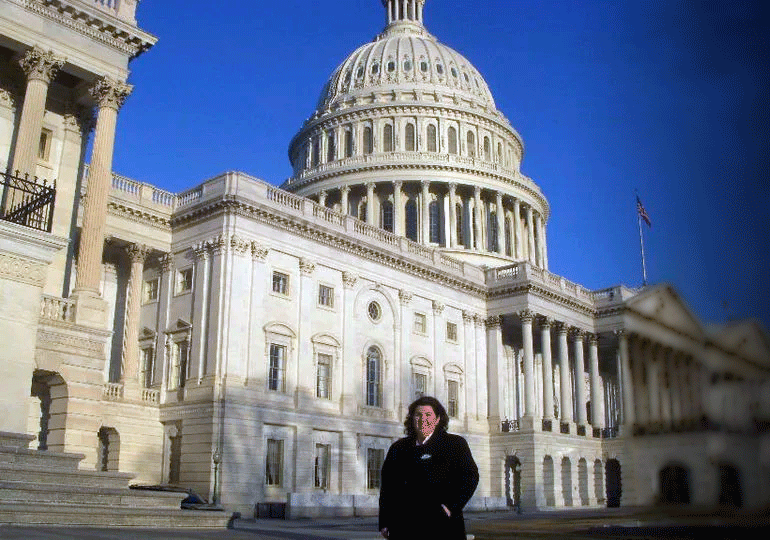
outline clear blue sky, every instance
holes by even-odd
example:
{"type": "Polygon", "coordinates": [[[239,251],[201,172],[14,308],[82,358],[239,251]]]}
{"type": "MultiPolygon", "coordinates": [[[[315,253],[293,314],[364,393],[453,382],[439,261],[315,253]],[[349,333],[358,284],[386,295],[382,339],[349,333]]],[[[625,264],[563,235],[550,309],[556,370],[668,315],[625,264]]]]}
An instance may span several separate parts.
{"type": "MultiPolygon", "coordinates": [[[[594,290],[622,283],[635,287],[642,281],[634,193],[637,188],[654,226],[644,232],[649,282],[671,282],[702,322],[722,322],[729,318],[756,317],[770,330],[770,214],[768,68],[770,26],[757,1],[427,0],[424,17],[429,32],[470,60],[486,79],[500,109],[526,141],[522,171],[540,185],[552,205],[548,228],[550,270],[594,290]]],[[[145,0],[138,7],[139,26],[160,38],[156,46],[131,64],[134,92],[120,113],[114,165],[115,171],[178,193],[226,170],[240,170],[277,185],[290,175],[287,144],[315,107],[319,92],[334,68],[359,45],[374,38],[385,25],[381,0],[282,0],[278,2],[220,2],[196,0],[145,0]]]]}

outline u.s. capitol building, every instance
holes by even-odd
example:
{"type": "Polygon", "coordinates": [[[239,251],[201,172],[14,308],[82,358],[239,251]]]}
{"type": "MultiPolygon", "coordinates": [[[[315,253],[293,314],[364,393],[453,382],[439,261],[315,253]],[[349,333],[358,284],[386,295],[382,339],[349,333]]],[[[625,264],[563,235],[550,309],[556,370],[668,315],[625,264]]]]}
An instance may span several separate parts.
{"type": "Polygon", "coordinates": [[[126,82],[128,61],[152,47],[156,38],[137,27],[134,0],[1,0],[0,17],[0,162],[7,164],[0,229],[0,411],[3,440],[43,452],[84,454],[80,469],[133,473],[136,484],[177,484],[250,516],[259,504],[286,503],[290,516],[376,513],[380,468],[389,444],[402,435],[406,407],[418,394],[436,395],[450,411],[450,430],[467,437],[482,477],[471,508],[495,509],[513,505],[546,508],[646,505],[659,502],[758,507],[770,504],[770,344],[758,323],[703,326],[669,285],[591,290],[548,271],[547,225],[552,209],[537,183],[522,173],[523,139],[499,110],[484,79],[468,60],[430,35],[423,20],[424,0],[382,0],[387,24],[377,38],[352,52],[331,75],[314,110],[288,145],[293,175],[279,188],[240,172],[228,172],[177,194],[112,173],[111,162],[119,110],[132,88],[126,82]],[[21,183],[25,175],[57,179],[54,201],[45,191],[21,183]]]}

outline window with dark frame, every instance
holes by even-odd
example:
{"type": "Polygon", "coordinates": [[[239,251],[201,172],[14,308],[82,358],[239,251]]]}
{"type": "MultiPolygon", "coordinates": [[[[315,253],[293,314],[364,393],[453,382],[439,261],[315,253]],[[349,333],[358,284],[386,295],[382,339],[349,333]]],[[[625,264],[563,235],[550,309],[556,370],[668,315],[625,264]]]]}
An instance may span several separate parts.
{"type": "Polygon", "coordinates": [[[272,291],[279,294],[284,295],[288,295],[288,290],[289,276],[286,274],[280,272],[274,271],[272,277],[272,291]]]}
{"type": "Polygon", "coordinates": [[[320,353],[317,356],[317,370],[316,395],[318,398],[327,399],[331,399],[331,375],[332,355],[320,353]]]}
{"type": "Polygon", "coordinates": [[[283,440],[273,439],[267,439],[267,446],[266,464],[265,475],[265,484],[269,486],[281,486],[282,482],[283,448],[283,440]]]}
{"type": "Polygon", "coordinates": [[[286,355],[286,346],[278,344],[271,343],[269,350],[268,388],[270,391],[284,392],[284,378],[286,355]]]}
{"type": "Polygon", "coordinates": [[[367,448],[367,488],[373,490],[381,488],[381,471],[384,460],[384,449],[367,448]]]}

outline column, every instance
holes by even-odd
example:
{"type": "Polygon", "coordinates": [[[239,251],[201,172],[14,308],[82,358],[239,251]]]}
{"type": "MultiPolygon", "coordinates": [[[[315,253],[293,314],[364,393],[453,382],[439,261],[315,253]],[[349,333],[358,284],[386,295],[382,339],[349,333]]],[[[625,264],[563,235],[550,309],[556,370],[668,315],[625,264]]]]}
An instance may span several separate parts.
{"type": "Polygon", "coordinates": [[[481,236],[481,232],[482,206],[480,194],[481,194],[481,188],[477,185],[474,189],[474,207],[473,216],[474,244],[472,247],[478,251],[483,250],[483,242],[481,236]]]}
{"type": "Polygon", "coordinates": [[[532,234],[536,233],[535,263],[538,267],[543,268],[543,261],[542,230],[542,219],[539,213],[534,214],[535,225],[535,229],[532,234]]]}
{"type": "Polygon", "coordinates": [[[664,426],[670,426],[672,422],[672,370],[672,353],[671,349],[663,348],[660,356],[661,364],[661,372],[660,376],[661,386],[661,421],[664,426]]]}
{"type": "Polygon", "coordinates": [[[429,205],[429,190],[430,184],[426,179],[421,182],[421,228],[422,234],[421,243],[427,245],[430,241],[430,233],[429,226],[430,228],[429,205]]]}
{"type": "Polygon", "coordinates": [[[487,367],[488,395],[488,413],[490,428],[494,431],[500,431],[500,422],[504,414],[504,399],[500,385],[505,379],[505,366],[502,339],[502,316],[492,316],[485,320],[487,339],[488,362],[487,367]]]}
{"type": "Polygon", "coordinates": [[[633,353],[633,361],[632,365],[634,370],[633,377],[637,384],[635,387],[635,398],[637,423],[644,426],[650,421],[649,397],[648,382],[644,376],[644,368],[649,369],[645,356],[645,349],[648,344],[637,338],[634,340],[633,353]]]}
{"type": "MultiPolygon", "coordinates": [[[[82,221],[75,290],[76,295],[97,297],[100,283],[107,200],[111,184],[113,151],[118,110],[132,89],[130,85],[107,78],[101,78],[90,90],[93,97],[98,103],[98,113],[82,221]]],[[[78,313],[82,306],[78,305],[78,313]]]]}
{"type": "Polygon", "coordinates": [[[591,393],[591,401],[592,405],[591,410],[592,416],[590,420],[591,424],[595,427],[604,428],[604,424],[605,410],[603,396],[604,395],[599,370],[598,345],[598,336],[595,334],[588,334],[589,350],[589,369],[591,393]]]}
{"type": "MultiPolygon", "coordinates": [[[[20,63],[21,67],[27,78],[27,83],[11,168],[12,172],[18,170],[21,175],[28,174],[34,176],[36,167],[37,153],[41,134],[47,96],[49,85],[65,61],[54,55],[52,51],[45,52],[37,46],[26,52],[20,63]]],[[[14,201],[8,201],[9,205],[14,201]]]]}
{"type": "Polygon", "coordinates": [[[585,387],[585,379],[584,375],[585,371],[584,356],[584,331],[578,329],[573,330],[574,347],[575,369],[576,408],[576,423],[583,426],[587,424],[586,394],[585,387]]]}
{"type": "Polygon", "coordinates": [[[680,360],[680,355],[677,351],[672,351],[669,366],[669,389],[671,396],[671,419],[673,424],[676,425],[690,416],[686,410],[688,401],[685,396],[687,390],[687,385],[683,377],[684,373],[683,366],[680,360]]]}
{"type": "Polygon", "coordinates": [[[341,212],[344,216],[349,214],[349,199],[350,186],[345,185],[340,188],[341,198],[341,212]]]}
{"type": "Polygon", "coordinates": [[[533,210],[531,206],[527,206],[526,213],[527,230],[528,254],[528,259],[531,264],[535,265],[535,257],[534,234],[534,229],[533,210]]]}
{"type": "Polygon", "coordinates": [[[497,244],[496,249],[498,254],[503,255],[505,254],[505,244],[504,221],[504,212],[502,198],[502,193],[498,191],[496,194],[496,210],[497,244]]]}
{"type": "Polygon", "coordinates": [[[554,417],[554,391],[552,362],[551,345],[551,327],[554,321],[549,318],[543,318],[540,323],[541,329],[541,339],[543,363],[543,375],[544,411],[543,418],[551,421],[554,417]]]}
{"type": "Polygon", "coordinates": [[[449,247],[454,248],[458,247],[457,228],[456,201],[456,190],[457,184],[451,181],[448,186],[449,190],[449,220],[450,236],[449,234],[450,242],[449,247]]]}
{"type": "Polygon", "coordinates": [[[629,353],[628,336],[625,330],[618,330],[614,332],[618,339],[618,346],[620,358],[621,375],[620,380],[622,393],[623,415],[623,426],[630,430],[636,422],[636,418],[634,402],[634,392],[629,353]]]}
{"type": "Polygon", "coordinates": [[[518,259],[522,256],[521,243],[520,210],[520,203],[519,199],[514,199],[513,224],[513,241],[514,245],[513,250],[513,254],[514,258],[518,259]]]}
{"type": "Polygon", "coordinates": [[[123,350],[123,357],[122,366],[123,370],[121,378],[124,384],[139,385],[139,359],[138,340],[142,298],[143,277],[144,263],[150,250],[147,246],[136,244],[131,244],[126,248],[130,261],[130,270],[128,284],[123,350]]]}
{"type": "Polygon", "coordinates": [[[568,351],[567,336],[568,328],[565,323],[558,323],[557,330],[557,334],[559,345],[560,379],[560,415],[562,423],[569,423],[573,422],[573,411],[571,389],[570,369],[568,351]]]}
{"type": "Polygon", "coordinates": [[[297,395],[299,402],[299,408],[303,409],[312,403],[315,396],[315,378],[313,350],[309,325],[302,322],[312,319],[312,315],[315,310],[317,301],[317,287],[314,287],[314,282],[312,276],[315,270],[315,263],[305,258],[299,258],[299,281],[297,323],[297,345],[298,349],[295,380],[297,385],[297,395]]]}
{"type": "Polygon", "coordinates": [[[655,345],[648,350],[648,366],[647,373],[648,381],[647,383],[649,395],[650,411],[650,422],[656,424],[661,421],[661,386],[660,365],[661,361],[659,353],[659,346],[655,345]]]}
{"type": "Polygon", "coordinates": [[[393,181],[394,199],[393,210],[394,232],[397,236],[404,236],[404,220],[405,210],[403,201],[402,186],[402,181],[393,181]]]}
{"type": "Polygon", "coordinates": [[[373,226],[377,226],[377,220],[375,220],[374,200],[375,184],[374,182],[367,182],[366,185],[367,191],[366,214],[366,223],[373,226]]]}
{"type": "Polygon", "coordinates": [[[323,190],[319,192],[319,203],[320,205],[325,207],[326,206],[327,192],[323,190]]]}
{"type": "Polygon", "coordinates": [[[548,262],[548,256],[546,234],[546,224],[544,218],[541,222],[541,238],[542,260],[542,267],[547,271],[549,267],[548,262]]]}
{"type": "Polygon", "coordinates": [[[519,313],[522,325],[522,336],[524,352],[525,399],[525,405],[524,416],[529,417],[533,417],[535,412],[535,389],[534,366],[534,354],[532,328],[533,313],[528,310],[524,310],[519,313]]]}
{"type": "Polygon", "coordinates": [[[344,294],[344,304],[342,316],[343,325],[342,338],[342,389],[341,398],[343,415],[353,415],[357,409],[358,396],[360,395],[360,380],[356,376],[356,365],[358,358],[355,349],[355,328],[352,321],[355,313],[355,287],[358,279],[356,275],[350,272],[344,271],[342,275],[344,294]]]}

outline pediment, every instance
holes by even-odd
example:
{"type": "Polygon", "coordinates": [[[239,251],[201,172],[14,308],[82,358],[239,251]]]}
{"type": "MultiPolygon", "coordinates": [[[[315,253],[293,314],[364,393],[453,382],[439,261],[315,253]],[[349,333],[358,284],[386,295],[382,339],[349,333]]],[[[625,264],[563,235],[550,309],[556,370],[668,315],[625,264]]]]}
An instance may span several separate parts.
{"type": "Polygon", "coordinates": [[[737,355],[764,366],[770,367],[770,339],[759,323],[753,320],[735,321],[725,325],[714,326],[708,330],[712,339],[725,349],[735,352],[737,355]]]}
{"type": "Polygon", "coordinates": [[[627,301],[626,305],[630,310],[647,319],[652,320],[663,326],[696,338],[702,338],[704,332],[703,327],[674,289],[669,284],[662,284],[641,292],[627,301]]]}

